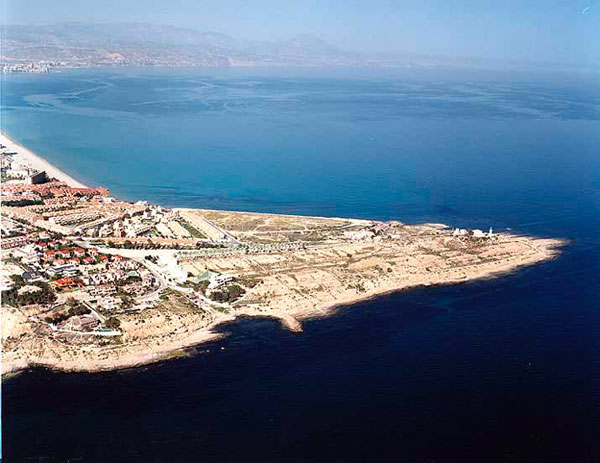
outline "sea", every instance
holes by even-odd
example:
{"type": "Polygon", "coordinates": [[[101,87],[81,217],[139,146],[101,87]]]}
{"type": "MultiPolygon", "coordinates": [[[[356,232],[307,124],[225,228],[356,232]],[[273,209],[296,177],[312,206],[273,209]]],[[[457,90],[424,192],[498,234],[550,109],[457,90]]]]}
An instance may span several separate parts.
{"type": "Polygon", "coordinates": [[[427,287],[390,294],[339,309],[330,317],[306,321],[303,333],[292,333],[270,318],[244,318],[218,327],[224,339],[190,349],[190,356],[129,370],[88,374],[32,369],[2,382],[2,442],[4,462],[530,462],[600,462],[600,83],[597,73],[466,69],[257,69],[102,68],[65,70],[44,75],[2,75],[1,130],[87,185],[108,187],[114,196],[130,201],[145,200],[168,207],[190,207],[441,223],[462,227],[473,227],[568,240],[559,258],[503,277],[453,286],[427,287]]]}

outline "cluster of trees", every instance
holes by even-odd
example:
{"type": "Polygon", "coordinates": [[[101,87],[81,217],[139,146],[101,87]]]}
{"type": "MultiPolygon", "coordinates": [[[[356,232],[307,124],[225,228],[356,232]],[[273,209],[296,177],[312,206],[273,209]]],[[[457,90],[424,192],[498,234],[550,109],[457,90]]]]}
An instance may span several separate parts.
{"type": "Polygon", "coordinates": [[[62,322],[73,316],[78,316],[87,314],[92,313],[90,309],[82,303],[73,298],[69,298],[66,303],[69,307],[67,311],[50,316],[45,317],[44,320],[49,323],[57,324],[62,322]]]}
{"type": "Polygon", "coordinates": [[[121,299],[122,303],[121,308],[125,310],[132,308],[134,306],[135,302],[134,298],[127,294],[122,291],[118,291],[117,293],[121,299]]]}
{"type": "Polygon", "coordinates": [[[142,278],[138,275],[131,275],[126,278],[125,283],[129,284],[130,283],[137,283],[142,281],[142,278]]]}
{"type": "Polygon", "coordinates": [[[204,294],[205,294],[210,282],[207,279],[196,284],[196,289],[204,294]]]}
{"type": "Polygon", "coordinates": [[[197,242],[196,244],[196,248],[224,248],[225,246],[223,244],[206,242],[197,242]]]}
{"type": "Polygon", "coordinates": [[[21,200],[4,201],[3,200],[2,205],[12,207],[22,207],[34,205],[38,205],[43,204],[42,200],[20,199],[21,200]]]}
{"type": "Polygon", "coordinates": [[[40,288],[40,290],[34,291],[30,291],[19,293],[19,289],[25,285],[15,282],[14,287],[1,293],[2,303],[16,307],[18,307],[35,304],[45,305],[53,303],[56,299],[56,296],[49,285],[44,282],[40,282],[32,283],[32,286],[36,286],[40,288]]]}
{"type": "MultiPolygon", "coordinates": [[[[191,245],[182,245],[174,243],[154,243],[149,238],[147,242],[133,242],[129,240],[126,240],[122,243],[114,242],[109,244],[111,247],[119,249],[153,250],[162,249],[188,250],[192,249],[191,245]]],[[[199,241],[195,243],[195,249],[204,248],[223,248],[223,244],[199,241]]]]}
{"type": "Polygon", "coordinates": [[[233,302],[240,298],[246,291],[240,286],[236,284],[230,284],[229,286],[221,290],[214,291],[210,296],[214,301],[222,303],[228,303],[233,302]]]}
{"type": "Polygon", "coordinates": [[[108,318],[105,323],[105,327],[111,329],[115,330],[119,328],[121,324],[120,320],[113,316],[109,318],[108,318]]]}
{"type": "MultiPolygon", "coordinates": [[[[133,242],[129,240],[126,240],[122,243],[114,242],[110,243],[111,247],[119,249],[127,249],[146,250],[150,250],[161,249],[166,246],[159,243],[154,243],[149,238],[147,242],[133,242]]],[[[175,249],[179,249],[179,247],[175,245],[170,245],[167,247],[175,249]]]]}

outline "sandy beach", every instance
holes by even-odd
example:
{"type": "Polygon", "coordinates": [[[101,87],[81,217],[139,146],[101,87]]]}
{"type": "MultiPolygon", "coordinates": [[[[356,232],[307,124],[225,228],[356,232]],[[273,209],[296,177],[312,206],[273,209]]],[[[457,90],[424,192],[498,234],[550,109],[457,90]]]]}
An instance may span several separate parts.
{"type": "Polygon", "coordinates": [[[46,171],[48,176],[64,182],[73,187],[80,188],[86,188],[87,186],[67,174],[57,167],[48,162],[39,155],[9,138],[4,133],[0,133],[0,144],[7,146],[9,152],[14,152],[18,153],[15,157],[20,163],[41,171],[46,171]]]}

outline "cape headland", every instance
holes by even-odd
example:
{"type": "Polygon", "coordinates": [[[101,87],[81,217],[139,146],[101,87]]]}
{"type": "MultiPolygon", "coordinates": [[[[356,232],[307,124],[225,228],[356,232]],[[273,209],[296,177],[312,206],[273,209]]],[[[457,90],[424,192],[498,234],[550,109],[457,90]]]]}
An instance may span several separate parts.
{"type": "Polygon", "coordinates": [[[198,209],[168,209],[142,201],[131,203],[112,198],[107,189],[87,187],[3,135],[0,139],[2,162],[2,375],[33,366],[42,366],[69,371],[96,371],[132,367],[183,354],[183,349],[221,337],[213,328],[241,316],[276,317],[292,331],[301,331],[303,319],[328,315],[336,306],[351,304],[377,295],[425,285],[453,284],[494,277],[554,258],[560,251],[562,240],[448,227],[442,224],[409,224],[393,221],[314,217],[198,209]]]}

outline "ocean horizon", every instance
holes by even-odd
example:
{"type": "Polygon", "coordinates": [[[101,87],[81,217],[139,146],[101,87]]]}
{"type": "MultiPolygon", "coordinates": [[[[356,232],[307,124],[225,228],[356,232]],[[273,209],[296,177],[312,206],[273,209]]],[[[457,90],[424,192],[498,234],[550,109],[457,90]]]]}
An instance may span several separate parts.
{"type": "Polygon", "coordinates": [[[219,327],[228,337],[196,348],[190,357],[119,372],[80,374],[32,369],[2,383],[4,461],[239,461],[397,461],[597,461],[600,396],[600,300],[598,231],[600,227],[600,92],[593,77],[569,74],[435,70],[167,69],[76,69],[48,75],[3,75],[2,131],[85,184],[108,187],[115,196],[129,201],[146,200],[168,207],[187,207],[441,223],[453,226],[504,229],[517,233],[562,238],[569,242],[557,259],[490,280],[394,293],[339,309],[333,316],[307,321],[301,334],[287,332],[274,320],[247,318],[219,327]]]}

